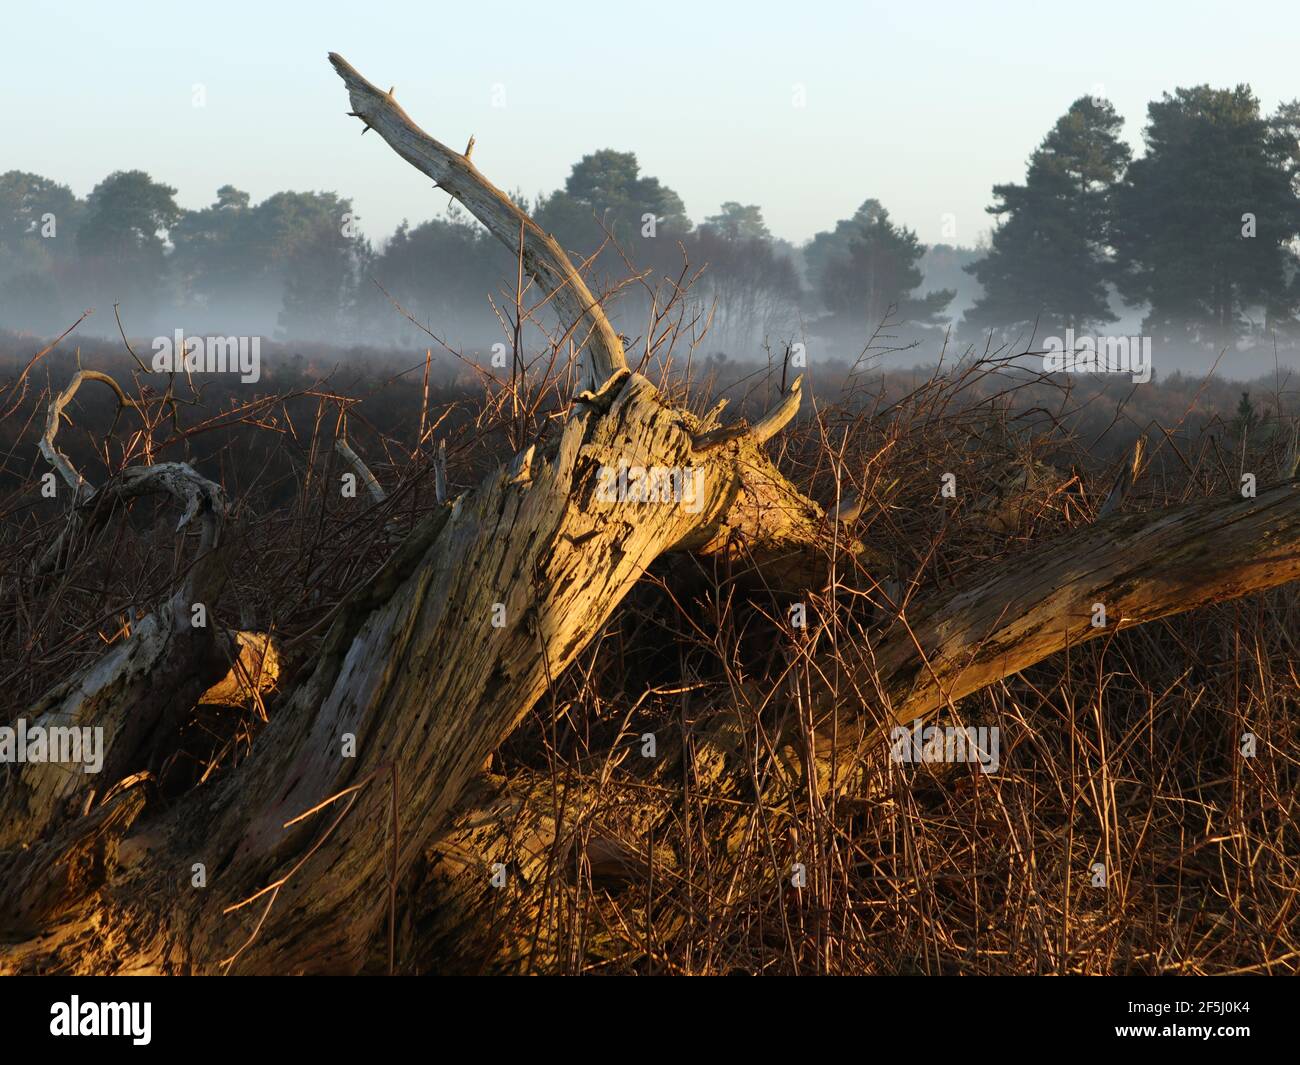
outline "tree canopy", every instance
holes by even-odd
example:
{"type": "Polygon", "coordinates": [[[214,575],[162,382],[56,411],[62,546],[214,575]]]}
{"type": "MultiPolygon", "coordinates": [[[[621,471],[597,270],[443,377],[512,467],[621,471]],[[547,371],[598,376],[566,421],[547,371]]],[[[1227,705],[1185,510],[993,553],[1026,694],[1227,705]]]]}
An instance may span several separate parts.
{"type": "Polygon", "coordinates": [[[993,186],[994,203],[987,210],[1002,221],[993,234],[988,256],[966,268],[982,284],[984,293],[964,316],[968,326],[1011,333],[1040,320],[1052,329],[1081,328],[1116,320],[1109,306],[1107,286],[1110,195],[1130,159],[1130,150],[1118,137],[1122,122],[1109,103],[1087,95],[1075,101],[1031,156],[1025,183],[993,186]]]}
{"type": "Polygon", "coordinates": [[[1115,196],[1114,233],[1120,290],[1129,301],[1150,305],[1144,328],[1155,336],[1214,345],[1228,345],[1253,328],[1291,324],[1300,295],[1295,278],[1297,262],[1294,241],[1300,233],[1300,202],[1296,194],[1296,104],[1290,105],[1271,120],[1261,114],[1259,102],[1247,85],[1221,90],[1204,85],[1175,91],[1150,104],[1144,137],[1147,153],[1131,165],[1115,196]]]}

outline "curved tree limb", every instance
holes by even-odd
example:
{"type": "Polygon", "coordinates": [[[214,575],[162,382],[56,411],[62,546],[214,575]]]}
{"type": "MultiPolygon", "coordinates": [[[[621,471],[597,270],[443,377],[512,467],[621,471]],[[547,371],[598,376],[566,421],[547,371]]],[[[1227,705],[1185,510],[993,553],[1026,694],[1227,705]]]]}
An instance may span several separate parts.
{"type": "MultiPolygon", "coordinates": [[[[36,575],[47,574],[60,568],[75,538],[105,522],[114,503],[160,492],[170,495],[185,508],[175,530],[180,533],[197,515],[202,520],[200,555],[209,555],[217,545],[229,509],[221,487],[198,474],[188,463],[165,463],[125,468],[102,488],[95,490],[57,446],[56,439],[63,412],[86,380],[103,383],[115,393],[120,408],[140,409],[140,404],[128,397],[113,377],[99,371],[79,369],[65,388],[50,402],[44,431],[39,444],[42,454],[73,490],[73,504],[69,512],[67,525],[35,564],[36,575]]],[[[195,581],[205,574],[207,566],[188,575],[186,594],[189,602],[195,601],[195,581]]]]}
{"type": "MultiPolygon", "coordinates": [[[[756,446],[761,446],[783,429],[797,414],[802,400],[802,374],[791,383],[779,402],[751,426],[743,419],[732,425],[699,433],[692,439],[695,449],[703,451],[743,437],[756,446]]],[[[721,409],[720,405],[708,417],[708,421],[721,409]]]]}
{"type": "Polygon", "coordinates": [[[127,396],[118,383],[110,375],[97,371],[79,369],[64,390],[51,401],[48,408],[45,429],[39,444],[42,454],[73,490],[75,504],[81,491],[88,483],[73,466],[65,454],[57,448],[55,441],[64,409],[75,396],[83,383],[88,380],[101,382],[109,387],[116,395],[120,408],[138,409],[138,404],[127,396]]]}
{"type": "Polygon", "coordinates": [[[1300,578],[1300,483],[1292,480],[1266,490],[1253,499],[1210,499],[1158,511],[1113,517],[1047,542],[994,567],[957,592],[934,598],[908,611],[904,622],[874,648],[857,682],[861,692],[869,692],[867,670],[883,677],[890,717],[906,723],[1035,663],[1060,650],[1123,629],[1220,601],[1269,589],[1300,578]],[[1105,609],[1105,625],[1093,625],[1097,604],[1105,609]]]}
{"type": "Polygon", "coordinates": [[[467,153],[458,153],[426,134],[395,101],[391,92],[384,93],[363,77],[341,56],[330,52],[329,59],[348,89],[354,115],[375,131],[403,158],[427,175],[456,199],[513,253],[522,246],[524,269],[550,292],[567,327],[579,321],[586,327],[577,331],[590,357],[590,382],[597,388],[617,371],[628,368],[622,342],[604,312],[557,242],[476,169],[467,153]]]}
{"type": "Polygon", "coordinates": [[[773,437],[789,423],[796,415],[800,406],[802,397],[802,375],[795,378],[787,391],[778,404],[762,416],[752,427],[749,435],[756,444],[763,444],[773,437]]]}

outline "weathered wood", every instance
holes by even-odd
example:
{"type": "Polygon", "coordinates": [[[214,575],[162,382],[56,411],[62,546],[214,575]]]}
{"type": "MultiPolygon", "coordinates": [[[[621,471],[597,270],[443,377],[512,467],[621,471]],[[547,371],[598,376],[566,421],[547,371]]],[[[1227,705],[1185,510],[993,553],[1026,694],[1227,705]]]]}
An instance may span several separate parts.
{"type": "MultiPolygon", "coordinates": [[[[98,663],[42,699],[39,712],[70,712],[113,733],[107,756],[113,766],[89,803],[38,776],[5,785],[19,824],[0,856],[0,971],[147,972],[355,972],[361,968],[387,916],[391,876],[401,881],[462,810],[461,797],[493,750],[602,628],[651,563],[669,550],[736,556],[788,587],[816,585],[827,516],[785,479],[760,449],[763,440],[795,415],[797,385],[758,426],[704,433],[698,419],[666,404],[648,380],[627,371],[618,337],[560,249],[468,162],[419,130],[393,101],[332,55],[359,115],[407,160],[434,177],[512,248],[523,238],[526,267],[555,292],[557,307],[582,329],[595,375],[554,438],[534,442],[506,465],[420,523],[383,567],[341,604],[311,674],[301,679],[234,772],[188,793],[167,810],[150,812],[140,759],[151,719],[188,709],[240,651],[188,636],[178,618],[196,590],[191,582],[98,663]],[[608,493],[611,470],[690,471],[696,498],[647,500],[608,493]],[[193,691],[175,683],[178,666],[193,663],[193,691]]],[[[1213,501],[1158,513],[1107,519],[973,579],[968,587],[911,609],[837,689],[810,693],[811,716],[787,715],[773,747],[793,774],[807,773],[809,793],[844,787],[838,757],[808,729],[846,714],[840,738],[859,745],[877,722],[910,720],[1076,642],[1103,634],[1090,626],[1092,602],[1102,602],[1119,628],[1300,577],[1300,492],[1290,481],[1251,500],[1213,501]]],[[[569,852],[613,870],[635,865],[635,855],[604,845],[598,832],[569,852]]],[[[571,830],[553,813],[536,812],[532,863],[571,830]]],[[[728,722],[721,716],[713,768],[726,772],[728,722]]],[[[121,485],[163,484],[163,476],[126,473],[121,485]]],[[[220,570],[200,563],[202,588],[219,588],[220,570]]],[[[217,496],[200,492],[192,513],[215,512],[217,496]]]]}
{"type": "Polygon", "coordinates": [[[890,714],[898,721],[911,721],[1065,648],[1127,628],[1212,603],[1270,589],[1300,578],[1300,484],[1290,480],[1249,498],[1210,499],[1151,513],[1115,516],[1036,547],[971,579],[959,591],[938,597],[909,611],[906,621],[873,649],[872,661],[864,663],[859,685],[866,685],[868,673],[884,677],[890,714]],[[1094,604],[1105,606],[1107,625],[1092,625],[1094,604]]]}
{"type": "Polygon", "coordinates": [[[590,358],[589,382],[594,389],[627,364],[622,343],[597,301],[556,241],[480,173],[468,157],[445,146],[418,127],[389,93],[383,92],[363,77],[341,56],[330,52],[329,59],[349,90],[352,113],[380,135],[399,155],[428,176],[458,201],[513,253],[522,245],[524,268],[551,297],[567,329],[573,329],[578,346],[585,345],[590,358]]]}
{"type": "Polygon", "coordinates": [[[596,633],[652,561],[666,551],[689,546],[702,551],[739,550],[735,532],[774,552],[821,521],[820,509],[794,492],[751,443],[741,439],[697,457],[691,448],[695,419],[666,405],[646,379],[631,374],[613,397],[607,414],[579,413],[530,462],[513,462],[420,527],[388,566],[344,607],[327,638],[318,666],[270,723],[236,773],[211,792],[201,789],[121,846],[112,886],[79,915],[87,934],[62,937],[59,957],[41,956],[40,964],[92,970],[122,963],[91,944],[90,930],[108,920],[128,930],[134,967],[161,971],[355,971],[383,919],[391,858],[379,841],[386,793],[396,777],[403,826],[396,866],[400,876],[449,816],[459,794],[493,749],[596,633]],[[625,467],[698,470],[699,505],[609,497],[601,491],[610,470],[625,467]],[[210,871],[206,890],[183,887],[196,862],[210,871]],[[345,798],[303,822],[294,819],[341,794],[345,798]],[[269,884],[279,886],[247,907],[239,905],[269,884]],[[355,757],[346,756],[348,737],[355,737],[355,757]],[[785,505],[802,500],[792,519],[785,505]]]}
{"type": "Polygon", "coordinates": [[[111,376],[80,369],[66,388],[51,401],[40,450],[73,491],[64,528],[41,559],[36,571],[44,576],[62,567],[67,553],[103,526],[120,506],[149,494],[168,494],[184,509],[175,531],[180,535],[196,518],[201,532],[196,555],[170,596],[153,611],[133,623],[130,634],[97,659],[45,693],[22,716],[32,728],[98,729],[102,737],[103,765],[95,775],[55,761],[22,763],[9,770],[0,799],[0,849],[31,845],[82,809],[86,795],[103,796],[109,786],[140,767],[156,727],[189,709],[205,689],[219,681],[239,653],[231,637],[207,618],[223,588],[228,572],[218,547],[229,508],[222,489],[182,462],[125,468],[99,488],[92,488],[55,444],[64,409],[85,380],[108,384],[123,405],[134,406],[111,376]],[[195,605],[202,608],[196,625],[195,605]]]}

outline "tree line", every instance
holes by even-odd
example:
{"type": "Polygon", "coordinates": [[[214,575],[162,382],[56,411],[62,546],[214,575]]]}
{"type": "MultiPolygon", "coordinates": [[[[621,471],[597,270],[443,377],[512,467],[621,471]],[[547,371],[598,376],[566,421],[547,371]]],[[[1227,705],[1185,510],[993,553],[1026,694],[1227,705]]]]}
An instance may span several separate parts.
{"type": "MultiPolygon", "coordinates": [[[[1265,115],[1248,85],[1181,89],[1149,104],[1140,159],[1120,137],[1122,122],[1109,101],[1088,95],[1074,102],[1030,156],[1024,182],[993,187],[991,240],[979,248],[925,245],[875,198],[799,247],[772,235],[758,205],[728,202],[697,225],[672,187],[641,171],[635,153],[602,148],[575,162],[562,188],[519,203],[590,270],[594,291],[607,291],[618,328],[635,336],[657,285],[695,280],[690,295],[709,327],[708,349],[744,357],[796,337],[820,338],[846,353],[886,319],[905,334],[924,335],[954,325],[965,339],[1105,328],[1128,310],[1143,312],[1143,332],[1164,341],[1215,347],[1299,331],[1300,100],[1265,115]],[[976,293],[959,319],[953,306],[959,286],[976,293]]],[[[221,186],[211,206],[191,211],[176,204],[176,190],[137,170],[111,173],[83,199],[52,179],[15,170],[0,175],[0,327],[40,333],[62,328],[86,305],[161,309],[152,327],[176,324],[279,335],[287,338],[401,344],[413,337],[407,316],[470,344],[510,325],[517,270],[513,257],[452,201],[442,217],[402,225],[378,247],[363,234],[351,200],[332,192],[278,192],[259,203],[232,185],[221,186]]]]}
{"type": "Polygon", "coordinates": [[[1005,332],[1039,320],[1060,328],[1093,329],[1117,321],[1116,296],[1130,307],[1144,307],[1143,333],[1159,340],[1218,347],[1272,334],[1296,334],[1300,291],[1296,239],[1300,232],[1300,100],[1285,104],[1266,117],[1248,85],[1225,91],[1203,86],[1178,90],[1149,105],[1144,155],[1136,160],[1118,135],[1122,122],[1108,102],[1089,96],[1076,101],[1031,156],[1024,184],[997,185],[990,211],[999,218],[988,254],[970,268],[985,292],[965,318],[974,327],[1005,332]]]}

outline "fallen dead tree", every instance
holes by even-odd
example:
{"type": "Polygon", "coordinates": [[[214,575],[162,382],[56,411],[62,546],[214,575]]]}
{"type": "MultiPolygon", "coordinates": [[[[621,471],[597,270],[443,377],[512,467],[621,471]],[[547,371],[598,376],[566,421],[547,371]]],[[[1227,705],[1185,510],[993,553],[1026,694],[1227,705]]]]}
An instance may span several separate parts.
{"type": "MultiPolygon", "coordinates": [[[[150,723],[185,711],[230,670],[240,648],[216,626],[194,626],[193,607],[218,595],[224,560],[216,548],[221,496],[190,472],[145,466],[100,493],[169,490],[212,522],[186,583],[126,640],[29,709],[27,717],[59,716],[105,730],[108,771],[96,781],[35,764],[6,779],[0,910],[0,965],[7,971],[138,972],[356,972],[383,936],[397,890],[432,846],[449,855],[443,878],[465,887],[443,939],[477,938],[494,825],[535,839],[528,862],[553,862],[555,840],[574,839],[561,850],[620,875],[636,875],[640,860],[558,815],[553,787],[477,810],[483,763],[602,629],[653,562],[668,553],[742,559],[786,594],[821,593],[827,543],[843,536],[821,507],[789,482],[765,452],[801,405],[798,381],[756,422],[715,429],[673,404],[628,365],[620,338],[564,252],[469,161],[422,132],[394,101],[333,55],[356,116],[521,255],[583,353],[582,383],[562,421],[467,493],[444,500],[336,613],[313,667],[293,688],[235,771],[152,810],[147,766],[158,758],[150,723]],[[696,505],[646,505],[604,492],[612,469],[693,471],[703,494],[696,505]]],[[[900,606],[881,631],[864,633],[853,669],[827,666],[816,643],[794,646],[788,684],[753,696],[754,714],[786,694],[800,707],[773,736],[788,756],[790,779],[821,795],[852,788],[854,757],[885,722],[921,716],[1064,648],[1121,627],[1282,584],[1300,574],[1300,495],[1290,480],[1251,499],[1221,499],[1156,513],[1110,517],[971,580],[968,588],[900,606]],[[1098,601],[1108,608],[1107,625],[1092,623],[1098,601]]],[[[707,721],[688,746],[723,751],[710,770],[725,779],[728,752],[744,747],[744,723],[725,713],[707,721]]],[[[667,751],[656,772],[671,773],[688,744],[667,751]]]]}

